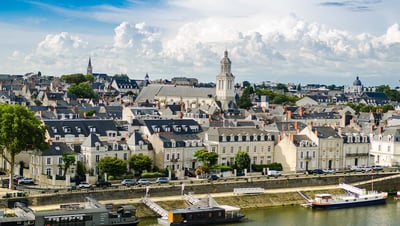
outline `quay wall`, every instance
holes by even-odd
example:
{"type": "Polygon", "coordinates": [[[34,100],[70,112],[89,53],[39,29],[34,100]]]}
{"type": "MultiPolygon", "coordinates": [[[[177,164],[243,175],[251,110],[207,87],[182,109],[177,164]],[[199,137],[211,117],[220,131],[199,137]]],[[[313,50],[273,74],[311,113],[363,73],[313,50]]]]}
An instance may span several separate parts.
{"type": "MultiPolygon", "coordinates": [[[[209,194],[227,192],[232,192],[229,198],[223,197],[214,197],[218,203],[236,206],[243,208],[254,208],[275,206],[300,204],[306,202],[295,192],[291,192],[271,194],[247,195],[233,195],[233,188],[249,188],[260,187],[266,189],[293,188],[299,188],[332,185],[336,185],[339,183],[354,183],[376,179],[373,184],[369,183],[357,186],[369,190],[373,187],[374,190],[394,192],[400,190],[400,178],[396,178],[384,180],[379,180],[379,178],[388,177],[399,173],[381,173],[377,174],[352,174],[340,175],[318,176],[313,175],[272,178],[261,177],[226,179],[211,182],[205,181],[185,182],[184,189],[184,193],[203,194],[209,194]]],[[[153,212],[138,200],[146,194],[146,186],[140,186],[124,187],[120,186],[117,188],[105,188],[87,189],[52,192],[36,195],[32,195],[27,197],[30,206],[42,206],[66,203],[81,203],[88,196],[100,201],[115,200],[130,200],[137,208],[138,217],[146,217],[157,216],[153,212]]],[[[182,193],[182,187],[180,183],[171,183],[166,185],[161,185],[154,184],[150,186],[149,191],[150,198],[155,197],[180,196],[182,193]]],[[[177,200],[157,202],[160,206],[168,210],[185,206],[184,200],[177,198],[177,200]]],[[[315,193],[319,193],[322,191],[303,191],[308,197],[313,197],[315,193]]],[[[329,193],[341,192],[339,189],[329,193]]]]}
{"type": "MultiPolygon", "coordinates": [[[[346,175],[316,176],[312,175],[299,177],[291,176],[293,177],[265,178],[267,177],[242,178],[222,180],[212,182],[204,181],[201,183],[196,182],[192,184],[185,182],[184,189],[185,193],[190,192],[194,194],[208,194],[224,192],[233,192],[233,188],[239,188],[260,187],[266,189],[288,188],[307,187],[331,185],[336,185],[340,183],[352,183],[371,180],[371,175],[365,174],[350,174],[346,175]]],[[[146,186],[140,186],[124,187],[120,186],[115,189],[104,188],[73,190],[66,192],[60,192],[28,197],[30,205],[38,206],[69,202],[81,202],[87,195],[97,200],[133,199],[143,197],[146,193],[146,186]]],[[[167,185],[160,184],[150,185],[149,194],[153,197],[178,196],[182,194],[182,186],[178,183],[171,183],[167,185]]],[[[400,178],[373,182],[373,186],[374,190],[389,191],[395,191],[400,190],[400,178]]],[[[376,179],[397,174],[398,173],[387,173],[383,174],[374,174],[372,178],[376,179]]],[[[371,189],[371,185],[367,184],[359,186],[371,189]]]]}

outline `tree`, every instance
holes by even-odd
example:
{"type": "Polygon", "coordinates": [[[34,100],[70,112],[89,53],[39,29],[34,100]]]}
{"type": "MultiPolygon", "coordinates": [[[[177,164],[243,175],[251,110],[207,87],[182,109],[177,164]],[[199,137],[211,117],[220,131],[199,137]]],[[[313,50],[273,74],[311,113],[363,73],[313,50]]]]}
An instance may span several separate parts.
{"type": "Polygon", "coordinates": [[[84,82],[86,83],[74,84],[73,84],[68,88],[68,92],[72,94],[74,94],[79,98],[92,98],[96,97],[96,95],[93,90],[88,83],[84,82]]]}
{"type": "Polygon", "coordinates": [[[108,156],[101,159],[100,160],[98,164],[99,170],[101,174],[107,173],[107,174],[115,177],[123,174],[126,172],[126,162],[121,159],[119,159],[115,157],[108,156]]]}
{"type": "Polygon", "coordinates": [[[203,162],[204,165],[208,167],[209,166],[211,166],[217,163],[218,155],[217,153],[213,152],[208,152],[208,150],[204,149],[199,149],[201,150],[197,150],[194,155],[199,161],[203,162]]]}
{"type": "Polygon", "coordinates": [[[277,90],[283,90],[284,92],[288,92],[288,90],[287,86],[281,83],[278,83],[276,87],[277,90]]]}
{"type": "Polygon", "coordinates": [[[237,168],[241,170],[245,169],[249,169],[251,162],[249,154],[245,151],[239,151],[236,155],[235,157],[236,163],[237,168]]]}
{"type": "Polygon", "coordinates": [[[145,170],[150,171],[152,167],[152,159],[148,156],[144,155],[141,153],[139,154],[135,154],[131,156],[129,160],[129,164],[130,168],[140,173],[140,174],[145,170]]]}
{"type": "Polygon", "coordinates": [[[84,75],[82,74],[72,74],[68,75],[63,75],[61,76],[61,80],[65,81],[66,83],[73,84],[79,84],[83,82],[87,81],[84,75]]]}
{"type": "Polygon", "coordinates": [[[84,165],[81,161],[77,161],[76,174],[77,177],[79,178],[83,178],[87,175],[85,175],[86,173],[86,169],[84,165]]]}
{"type": "Polygon", "coordinates": [[[9,188],[13,190],[14,184],[13,179],[15,163],[15,156],[24,151],[37,149],[42,150],[49,148],[46,142],[46,135],[45,137],[46,127],[40,120],[34,116],[34,113],[24,106],[16,105],[0,104],[0,147],[2,156],[10,165],[10,181],[9,188]]]}
{"type": "Polygon", "coordinates": [[[253,87],[249,86],[244,89],[242,94],[238,100],[237,103],[238,107],[241,108],[247,109],[253,106],[250,96],[254,93],[253,87]]]}
{"type": "Polygon", "coordinates": [[[75,155],[71,152],[64,152],[61,157],[62,161],[63,164],[61,164],[59,165],[60,169],[64,171],[63,174],[63,176],[66,176],[66,174],[71,165],[74,165],[75,161],[75,155]]]}

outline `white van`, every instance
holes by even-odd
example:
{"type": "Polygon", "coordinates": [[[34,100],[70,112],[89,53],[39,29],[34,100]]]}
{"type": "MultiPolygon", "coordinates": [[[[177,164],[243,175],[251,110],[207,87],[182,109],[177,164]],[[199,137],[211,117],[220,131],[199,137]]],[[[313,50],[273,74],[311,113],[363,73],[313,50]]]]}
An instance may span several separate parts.
{"type": "Polygon", "coordinates": [[[277,177],[281,176],[281,171],[273,170],[268,170],[268,171],[267,175],[270,176],[277,177]]]}

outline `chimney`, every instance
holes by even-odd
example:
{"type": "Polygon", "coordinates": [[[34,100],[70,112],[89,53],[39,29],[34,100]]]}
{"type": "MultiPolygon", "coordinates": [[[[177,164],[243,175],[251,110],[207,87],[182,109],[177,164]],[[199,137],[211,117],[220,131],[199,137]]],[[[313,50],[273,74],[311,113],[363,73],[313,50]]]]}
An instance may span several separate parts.
{"type": "Polygon", "coordinates": [[[278,144],[281,140],[281,136],[282,135],[278,134],[278,144]]]}
{"type": "Polygon", "coordinates": [[[295,130],[298,130],[299,129],[298,125],[298,121],[296,121],[295,120],[294,125],[295,130]]]}
{"type": "Polygon", "coordinates": [[[315,133],[316,136],[318,136],[318,130],[316,129],[314,133],[315,133]]]}
{"type": "Polygon", "coordinates": [[[379,134],[382,134],[383,132],[383,127],[381,125],[379,128],[379,134]]]}
{"type": "Polygon", "coordinates": [[[299,115],[301,118],[303,116],[304,112],[304,108],[302,105],[299,110],[298,116],[299,115]]]}
{"type": "Polygon", "coordinates": [[[289,136],[291,141],[293,142],[294,140],[294,134],[290,133],[289,136]]]}
{"type": "Polygon", "coordinates": [[[308,123],[308,126],[311,131],[313,127],[313,122],[312,121],[308,123]]]}
{"type": "Polygon", "coordinates": [[[287,111],[287,119],[291,119],[292,117],[292,112],[291,111],[287,111]]]}

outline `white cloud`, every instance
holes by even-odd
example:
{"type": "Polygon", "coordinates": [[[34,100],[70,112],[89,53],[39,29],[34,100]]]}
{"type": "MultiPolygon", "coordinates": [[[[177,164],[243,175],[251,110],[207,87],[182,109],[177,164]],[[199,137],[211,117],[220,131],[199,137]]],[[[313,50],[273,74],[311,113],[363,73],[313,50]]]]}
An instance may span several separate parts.
{"type": "MultiPolygon", "coordinates": [[[[327,10],[318,4],[317,0],[309,1],[316,4],[306,4],[301,1],[255,1],[249,4],[247,0],[198,1],[194,0],[182,1],[168,1],[168,9],[161,13],[159,9],[149,12],[133,8],[125,9],[102,7],[98,13],[87,13],[86,18],[98,18],[104,21],[125,21],[115,25],[114,29],[103,35],[103,42],[94,47],[93,40],[97,40],[95,35],[71,34],[64,32],[48,35],[38,44],[36,49],[29,51],[18,50],[9,53],[9,60],[15,61],[25,59],[25,63],[37,68],[43,68],[56,75],[73,72],[78,68],[85,69],[88,56],[92,56],[95,71],[112,74],[127,73],[132,77],[139,78],[147,72],[151,75],[168,79],[174,76],[199,76],[201,81],[214,81],[216,75],[219,71],[219,60],[223,57],[223,52],[226,48],[233,63],[232,69],[238,81],[245,80],[259,81],[278,78],[287,81],[304,77],[324,82],[324,78],[341,82],[345,76],[351,83],[356,75],[371,77],[381,74],[390,79],[394,71],[399,70],[400,66],[393,62],[399,61],[400,51],[400,31],[398,23],[393,23],[378,35],[367,31],[359,32],[343,29],[343,26],[332,26],[332,23],[321,23],[320,19],[338,12],[339,8],[327,10]],[[296,9],[296,14],[291,12],[296,9]],[[177,18],[174,22],[173,15],[177,18]]],[[[336,20],[351,22],[348,12],[336,20]]],[[[84,12],[75,12],[75,17],[84,12]]],[[[367,12],[360,17],[366,18],[367,12]]]]}

